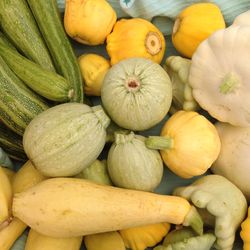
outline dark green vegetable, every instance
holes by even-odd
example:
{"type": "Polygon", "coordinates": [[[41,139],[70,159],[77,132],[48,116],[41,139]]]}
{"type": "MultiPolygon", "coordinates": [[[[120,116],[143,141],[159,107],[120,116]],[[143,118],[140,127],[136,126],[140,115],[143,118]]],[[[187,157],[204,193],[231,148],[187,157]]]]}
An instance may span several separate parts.
{"type": "Polygon", "coordinates": [[[72,101],[77,102],[83,102],[83,92],[82,79],[79,66],[75,55],[73,49],[67,36],[64,29],[62,22],[61,17],[59,13],[56,0],[27,0],[30,7],[36,20],[46,43],[54,61],[54,64],[56,68],[58,73],[62,74],[69,82],[74,91],[73,94],[72,101]]]}
{"type": "MultiPolygon", "coordinates": [[[[1,28],[15,46],[17,48],[27,57],[42,66],[42,67],[51,71],[55,71],[51,58],[45,43],[43,39],[32,14],[25,0],[0,0],[0,24],[1,28]]],[[[46,17],[43,18],[46,19],[46,17]]]]}

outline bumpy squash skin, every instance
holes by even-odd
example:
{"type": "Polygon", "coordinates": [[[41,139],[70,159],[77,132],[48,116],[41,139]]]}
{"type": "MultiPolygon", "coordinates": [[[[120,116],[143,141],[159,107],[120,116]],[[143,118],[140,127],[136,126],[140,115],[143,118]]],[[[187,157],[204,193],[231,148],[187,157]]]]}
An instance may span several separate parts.
{"type": "Polygon", "coordinates": [[[105,76],[101,91],[101,97],[103,105],[105,109],[113,121],[121,127],[135,131],[139,131],[149,129],[161,121],[165,116],[169,110],[172,99],[172,86],[168,75],[162,67],[151,60],[143,58],[128,58],[112,66],[105,76]]]}
{"type": "Polygon", "coordinates": [[[72,176],[81,172],[84,168],[89,166],[100,154],[105,144],[106,134],[105,128],[107,127],[110,121],[100,106],[90,108],[88,105],[76,103],[67,103],[55,106],[33,119],[25,131],[23,139],[23,143],[25,151],[30,160],[32,161],[38,170],[46,176],[54,177],[61,176],[72,176]]]}
{"type": "Polygon", "coordinates": [[[98,185],[90,181],[74,178],[51,178],[24,192],[15,195],[13,201],[13,214],[26,223],[39,233],[53,237],[73,237],[113,231],[139,226],[163,222],[167,222],[177,224],[182,224],[185,220],[191,209],[191,205],[184,199],[179,197],[162,195],[152,193],[113,187],[105,185],[98,185]]]}
{"type": "Polygon", "coordinates": [[[193,111],[178,111],[166,122],[161,132],[161,136],[168,137],[173,139],[173,147],[168,150],[160,150],[164,162],[174,173],[183,178],[189,178],[200,175],[206,172],[207,170],[217,158],[220,152],[221,144],[218,133],[214,125],[203,116],[193,111]]]}
{"type": "Polygon", "coordinates": [[[225,29],[225,22],[222,14],[218,6],[212,3],[198,3],[189,6],[180,13],[175,22],[173,29],[172,37],[172,41],[174,46],[182,55],[186,57],[191,58],[193,54],[201,42],[210,36],[214,32],[220,29],[225,29]]]}
{"type": "Polygon", "coordinates": [[[111,65],[113,65],[124,59],[134,57],[141,57],[145,58],[150,59],[157,63],[161,63],[163,57],[165,52],[165,40],[163,35],[160,30],[150,22],[144,19],[138,18],[134,18],[130,19],[122,19],[117,21],[111,34],[107,38],[107,44],[106,48],[109,55],[111,59],[111,65]]]}
{"type": "Polygon", "coordinates": [[[111,31],[115,23],[117,18],[116,13],[109,3],[104,0],[66,0],[65,12],[64,17],[64,26],[66,31],[69,36],[78,42],[83,44],[92,45],[96,45],[103,44],[105,41],[107,36],[111,31]]]}

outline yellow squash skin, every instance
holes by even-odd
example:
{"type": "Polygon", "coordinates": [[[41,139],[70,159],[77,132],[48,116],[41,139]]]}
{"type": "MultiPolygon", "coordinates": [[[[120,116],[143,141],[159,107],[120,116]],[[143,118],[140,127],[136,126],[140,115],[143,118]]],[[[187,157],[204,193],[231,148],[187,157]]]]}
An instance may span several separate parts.
{"type": "Polygon", "coordinates": [[[146,192],[125,189],[108,186],[99,185],[87,180],[72,178],[52,178],[42,182],[26,191],[15,195],[13,201],[13,214],[39,233],[53,237],[74,237],[106,232],[121,230],[127,228],[163,222],[167,222],[177,224],[182,224],[185,220],[192,208],[189,202],[182,198],[173,196],[162,195],[146,192]]]}
{"type": "Polygon", "coordinates": [[[101,233],[92,235],[88,235],[84,237],[84,242],[87,249],[88,250],[100,250],[100,246],[101,248],[101,250],[126,250],[124,243],[122,238],[118,232],[114,231],[114,232],[101,233]]]}
{"type": "Polygon", "coordinates": [[[95,96],[100,96],[101,94],[101,89],[103,80],[106,74],[110,67],[110,65],[109,61],[105,58],[99,55],[95,54],[82,54],[78,59],[79,64],[81,72],[83,78],[85,83],[84,86],[84,91],[86,95],[95,96]]]}
{"type": "MultiPolygon", "coordinates": [[[[39,171],[35,169],[34,165],[29,161],[27,161],[18,171],[14,176],[12,183],[12,187],[13,193],[16,193],[24,191],[29,188],[35,185],[45,179],[46,179],[39,171]]],[[[0,231],[0,249],[3,250],[9,250],[14,243],[17,239],[24,231],[27,227],[27,225],[16,217],[13,217],[13,218],[9,225],[0,231]]]]}
{"type": "Polygon", "coordinates": [[[11,184],[14,178],[15,172],[14,171],[4,167],[2,168],[8,178],[10,182],[11,184]]]}
{"type": "Polygon", "coordinates": [[[241,238],[242,239],[244,243],[243,248],[243,250],[250,250],[250,216],[249,218],[250,214],[250,206],[248,209],[248,217],[242,222],[241,226],[241,230],[240,234],[241,238]]]}
{"type": "Polygon", "coordinates": [[[221,145],[220,139],[217,131],[214,125],[202,115],[192,111],[178,111],[166,122],[161,132],[161,136],[173,139],[173,147],[169,149],[160,151],[164,162],[174,173],[183,178],[190,178],[194,176],[198,176],[206,172],[207,170],[217,158],[219,154],[221,145]]]}
{"type": "Polygon", "coordinates": [[[81,246],[82,241],[82,237],[66,238],[54,238],[43,235],[38,233],[32,229],[30,229],[25,247],[25,250],[79,250],[81,246]]]}
{"type": "Polygon", "coordinates": [[[172,41],[174,46],[177,50],[181,54],[186,57],[191,58],[193,54],[201,42],[209,37],[211,34],[220,29],[225,29],[225,22],[222,14],[218,6],[212,3],[197,3],[190,6],[183,10],[176,19],[173,29],[172,37],[172,41]]]}
{"type": "Polygon", "coordinates": [[[69,36],[78,42],[83,44],[92,45],[96,45],[103,44],[107,36],[111,31],[115,23],[117,18],[116,13],[111,6],[106,0],[66,0],[64,19],[64,26],[66,31],[69,36]]]}
{"type": "Polygon", "coordinates": [[[170,229],[170,224],[168,223],[160,223],[156,224],[153,224],[145,226],[131,228],[119,231],[124,241],[127,248],[134,250],[144,250],[148,247],[152,247],[159,243],[166,236],[170,229]]]}
{"type": "Polygon", "coordinates": [[[143,57],[152,60],[157,63],[161,63],[163,57],[165,52],[165,40],[163,35],[158,28],[148,21],[140,18],[134,18],[130,19],[122,19],[117,21],[111,34],[107,38],[107,44],[106,48],[109,55],[111,59],[111,65],[113,65],[124,59],[134,57],[143,57]]]}

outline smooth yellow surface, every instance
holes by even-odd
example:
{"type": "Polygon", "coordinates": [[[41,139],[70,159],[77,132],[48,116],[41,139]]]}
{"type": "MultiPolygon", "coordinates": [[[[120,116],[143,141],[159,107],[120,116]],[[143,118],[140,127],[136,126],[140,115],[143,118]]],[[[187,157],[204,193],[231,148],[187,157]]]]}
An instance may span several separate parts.
{"type": "Polygon", "coordinates": [[[65,7],[64,22],[64,26],[67,34],[75,40],[81,43],[89,45],[96,45],[103,44],[107,36],[111,31],[115,23],[117,18],[116,13],[109,3],[105,0],[66,0],[65,7]]]}
{"type": "Polygon", "coordinates": [[[138,18],[133,18],[131,19],[122,19],[117,21],[111,34],[107,38],[107,44],[106,48],[109,55],[111,59],[111,65],[113,65],[124,59],[134,57],[143,57],[152,60],[157,63],[161,63],[163,57],[165,52],[165,41],[164,37],[159,29],[150,22],[144,19],[138,18]],[[160,40],[161,45],[161,49],[158,54],[153,55],[149,53],[145,44],[145,41],[149,32],[156,32],[160,40]]]}
{"type": "Polygon", "coordinates": [[[159,243],[162,239],[166,236],[170,229],[170,224],[168,223],[158,223],[160,224],[155,224],[138,227],[131,228],[119,231],[124,241],[127,248],[134,250],[144,250],[148,247],[152,247],[159,243]]]}
{"type": "Polygon", "coordinates": [[[11,184],[14,178],[15,172],[12,170],[4,167],[2,168],[8,178],[10,182],[11,184]]]}
{"type": "Polygon", "coordinates": [[[176,19],[173,30],[172,37],[172,41],[174,46],[177,50],[181,54],[186,57],[191,58],[193,54],[201,42],[208,38],[211,34],[220,29],[225,29],[225,22],[222,14],[218,6],[212,3],[198,3],[191,5],[182,11],[176,19]]]}
{"type": "Polygon", "coordinates": [[[101,56],[96,54],[82,54],[78,59],[79,64],[82,76],[84,80],[84,92],[86,95],[95,96],[100,96],[101,94],[101,89],[103,80],[106,74],[110,67],[110,64],[108,60],[101,56]]]}
{"type": "Polygon", "coordinates": [[[25,250],[79,250],[81,246],[82,241],[82,237],[66,238],[54,238],[43,235],[39,233],[38,233],[32,229],[30,229],[27,240],[25,248],[25,250]]]}
{"type": "Polygon", "coordinates": [[[109,232],[91,235],[88,235],[84,237],[84,242],[87,249],[88,250],[126,250],[124,243],[122,238],[118,232],[114,231],[115,232],[109,232]]]}
{"type": "Polygon", "coordinates": [[[0,167],[0,224],[2,223],[9,218],[11,214],[11,210],[12,196],[13,195],[12,190],[11,184],[9,178],[5,172],[3,167],[0,167]]]}
{"type": "Polygon", "coordinates": [[[250,250],[250,206],[248,209],[248,217],[242,222],[241,226],[241,230],[240,234],[241,238],[242,239],[244,243],[243,248],[243,250],[250,250]]]}
{"type": "Polygon", "coordinates": [[[34,187],[24,192],[16,194],[13,201],[13,214],[22,220],[39,233],[53,237],[73,237],[120,230],[133,227],[163,222],[167,222],[175,224],[182,224],[187,214],[189,214],[191,207],[185,198],[163,195],[152,193],[99,185],[86,180],[74,178],[52,178],[42,182],[34,187]]]}
{"type": "Polygon", "coordinates": [[[196,112],[190,111],[178,111],[166,122],[161,132],[161,136],[165,137],[169,137],[173,139],[173,147],[169,149],[160,151],[162,156],[163,160],[170,170],[174,172],[177,175],[183,178],[190,178],[194,176],[198,176],[206,172],[207,170],[217,158],[219,154],[221,145],[220,139],[217,131],[214,125],[206,118],[196,112]]]}

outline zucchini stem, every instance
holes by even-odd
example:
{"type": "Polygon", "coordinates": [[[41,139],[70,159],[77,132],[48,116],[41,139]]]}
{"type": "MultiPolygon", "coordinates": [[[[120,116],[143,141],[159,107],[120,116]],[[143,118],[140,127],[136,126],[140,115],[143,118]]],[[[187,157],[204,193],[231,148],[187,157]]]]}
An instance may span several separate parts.
{"type": "Polygon", "coordinates": [[[157,136],[150,136],[146,139],[145,143],[148,148],[158,150],[165,150],[173,148],[173,143],[174,145],[173,139],[169,137],[157,136]]]}

